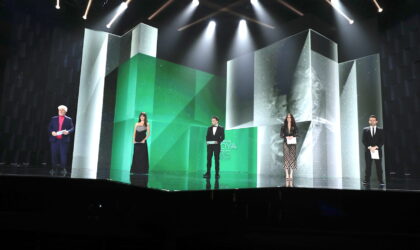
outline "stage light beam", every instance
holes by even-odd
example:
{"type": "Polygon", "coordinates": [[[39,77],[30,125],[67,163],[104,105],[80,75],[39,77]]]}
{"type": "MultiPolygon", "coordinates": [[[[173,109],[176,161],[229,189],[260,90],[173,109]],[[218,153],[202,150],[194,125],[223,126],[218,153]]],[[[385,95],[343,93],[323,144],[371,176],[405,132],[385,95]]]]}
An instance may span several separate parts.
{"type": "Polygon", "coordinates": [[[82,18],[85,20],[87,19],[87,16],[88,14],[93,0],[89,0],[84,14],[82,18]]]}
{"type": "Polygon", "coordinates": [[[212,20],[212,21],[209,22],[206,28],[205,32],[205,36],[204,36],[206,40],[208,40],[212,38],[213,38],[213,37],[215,33],[216,26],[216,22],[212,20]]]}
{"type": "Polygon", "coordinates": [[[335,10],[346,19],[349,23],[349,24],[353,24],[354,22],[354,20],[348,17],[341,9],[340,4],[338,0],[325,0],[327,3],[331,5],[334,9],[335,10]]]}
{"type": "Polygon", "coordinates": [[[148,20],[152,20],[155,17],[170,5],[175,1],[173,0],[169,0],[164,4],[150,16],[149,15],[148,20]]]}
{"type": "Polygon", "coordinates": [[[117,18],[128,8],[128,3],[131,1],[129,0],[128,1],[121,3],[121,5],[119,6],[115,15],[111,20],[106,26],[108,28],[110,28],[117,18]]]}
{"type": "Polygon", "coordinates": [[[192,3],[193,6],[195,7],[199,6],[199,0],[193,0],[192,3]]]}
{"type": "Polygon", "coordinates": [[[278,2],[287,8],[300,16],[304,16],[304,14],[296,8],[291,5],[288,3],[282,0],[277,0],[278,2]]]}
{"type": "Polygon", "coordinates": [[[56,3],[55,9],[56,7],[56,9],[60,9],[60,0],[57,0],[56,3]]]}
{"type": "Polygon", "coordinates": [[[373,0],[373,1],[377,8],[379,13],[383,12],[383,9],[382,9],[377,1],[378,0],[373,0]]]}
{"type": "Polygon", "coordinates": [[[258,0],[250,0],[250,3],[253,5],[257,5],[258,4],[258,0]]]}

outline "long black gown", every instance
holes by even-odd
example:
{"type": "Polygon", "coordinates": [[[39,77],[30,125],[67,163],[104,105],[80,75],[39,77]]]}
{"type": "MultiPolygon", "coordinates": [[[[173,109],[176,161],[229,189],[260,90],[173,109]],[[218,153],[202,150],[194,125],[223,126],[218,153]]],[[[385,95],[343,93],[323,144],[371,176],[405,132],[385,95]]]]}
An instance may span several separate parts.
{"type": "Polygon", "coordinates": [[[137,126],[136,129],[135,139],[136,143],[134,145],[134,150],[132,164],[130,172],[132,173],[139,174],[147,174],[149,170],[148,149],[146,140],[144,143],[140,143],[146,136],[147,131],[147,127],[145,126],[137,126]]]}

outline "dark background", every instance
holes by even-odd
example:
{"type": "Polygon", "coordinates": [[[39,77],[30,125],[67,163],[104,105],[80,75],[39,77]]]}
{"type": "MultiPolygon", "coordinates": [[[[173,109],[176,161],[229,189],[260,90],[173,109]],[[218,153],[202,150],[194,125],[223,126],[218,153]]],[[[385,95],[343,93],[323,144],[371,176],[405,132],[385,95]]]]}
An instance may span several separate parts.
{"type": "MultiPolygon", "coordinates": [[[[105,27],[109,13],[122,2],[115,0],[94,0],[87,22],[81,18],[87,1],[73,0],[61,0],[61,10],[54,9],[55,1],[43,0],[0,0],[0,164],[21,165],[38,165],[49,163],[49,146],[47,132],[47,125],[51,116],[56,115],[58,105],[63,104],[69,107],[68,115],[75,119],[77,111],[77,101],[84,31],[84,27],[111,32],[118,35],[124,34],[140,22],[159,28],[157,57],[223,76],[226,72],[226,61],[238,55],[230,53],[229,49],[237,27],[238,17],[223,13],[212,18],[217,22],[216,35],[216,55],[214,61],[206,61],[200,54],[188,55],[190,47],[204,29],[207,21],[179,33],[174,18],[191,1],[177,0],[150,22],[147,17],[167,1],[161,0],[133,0],[126,11],[109,31],[105,27]]],[[[260,0],[270,13],[276,30],[269,30],[253,23],[247,23],[254,42],[254,49],[264,47],[278,40],[309,28],[314,29],[339,44],[339,63],[380,52],[383,90],[383,106],[386,140],[386,163],[387,173],[395,172],[399,176],[406,174],[419,176],[420,148],[420,134],[417,129],[420,118],[420,93],[419,89],[420,65],[420,28],[419,0],[379,0],[384,12],[378,14],[372,1],[362,0],[342,0],[355,22],[352,26],[337,18],[332,8],[322,0],[311,0],[287,1],[305,14],[302,18],[273,0],[260,0]]],[[[234,11],[255,17],[252,7],[247,0],[235,5],[234,11]]],[[[214,11],[201,3],[191,20],[195,20],[214,11]]],[[[234,0],[215,0],[211,2],[221,5],[229,5],[234,0]]]]}

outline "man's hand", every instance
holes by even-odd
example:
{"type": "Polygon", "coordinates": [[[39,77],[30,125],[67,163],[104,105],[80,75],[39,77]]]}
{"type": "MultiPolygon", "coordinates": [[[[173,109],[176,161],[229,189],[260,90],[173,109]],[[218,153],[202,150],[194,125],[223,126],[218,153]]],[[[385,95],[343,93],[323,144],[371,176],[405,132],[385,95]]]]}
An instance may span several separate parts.
{"type": "Polygon", "coordinates": [[[139,143],[145,143],[145,140],[143,140],[139,143]]]}
{"type": "Polygon", "coordinates": [[[70,133],[66,130],[64,130],[63,133],[64,135],[68,135],[70,133]]]}
{"type": "Polygon", "coordinates": [[[56,132],[54,131],[50,134],[52,134],[52,136],[57,136],[56,132]]]}

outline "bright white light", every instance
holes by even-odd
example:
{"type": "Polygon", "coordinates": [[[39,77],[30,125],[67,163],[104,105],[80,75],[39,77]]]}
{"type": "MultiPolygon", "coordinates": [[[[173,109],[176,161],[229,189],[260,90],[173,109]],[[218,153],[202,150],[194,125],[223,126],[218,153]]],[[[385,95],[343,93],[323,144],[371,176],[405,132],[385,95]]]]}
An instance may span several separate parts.
{"type": "Polygon", "coordinates": [[[58,9],[60,9],[60,0],[57,0],[55,8],[58,9]]]}
{"type": "Polygon", "coordinates": [[[247,23],[243,18],[241,21],[240,19],[238,30],[238,34],[240,39],[242,40],[247,38],[248,36],[248,30],[247,23]]]}
{"type": "Polygon", "coordinates": [[[84,14],[82,18],[85,20],[87,19],[87,16],[88,14],[93,0],[89,0],[84,14]]]}
{"type": "Polygon", "coordinates": [[[351,19],[342,11],[340,2],[337,0],[330,0],[332,1],[326,0],[327,4],[328,3],[341,15],[350,23],[348,24],[353,24],[354,22],[355,21],[351,19]]]}
{"type": "Polygon", "coordinates": [[[215,33],[216,26],[216,22],[214,21],[210,21],[207,26],[205,32],[205,39],[207,40],[212,39],[215,33]]]}
{"type": "Polygon", "coordinates": [[[253,5],[257,5],[258,4],[258,0],[250,0],[250,3],[253,5]]]}
{"type": "Polygon", "coordinates": [[[199,0],[193,0],[192,3],[193,6],[196,7],[199,5],[199,0]]]}
{"type": "Polygon", "coordinates": [[[117,12],[110,22],[105,26],[108,28],[110,28],[116,19],[126,10],[128,6],[127,2],[124,2],[118,7],[117,12]]]}
{"type": "Polygon", "coordinates": [[[377,8],[379,13],[383,12],[383,10],[377,1],[378,0],[373,0],[374,3],[377,8]]]}

